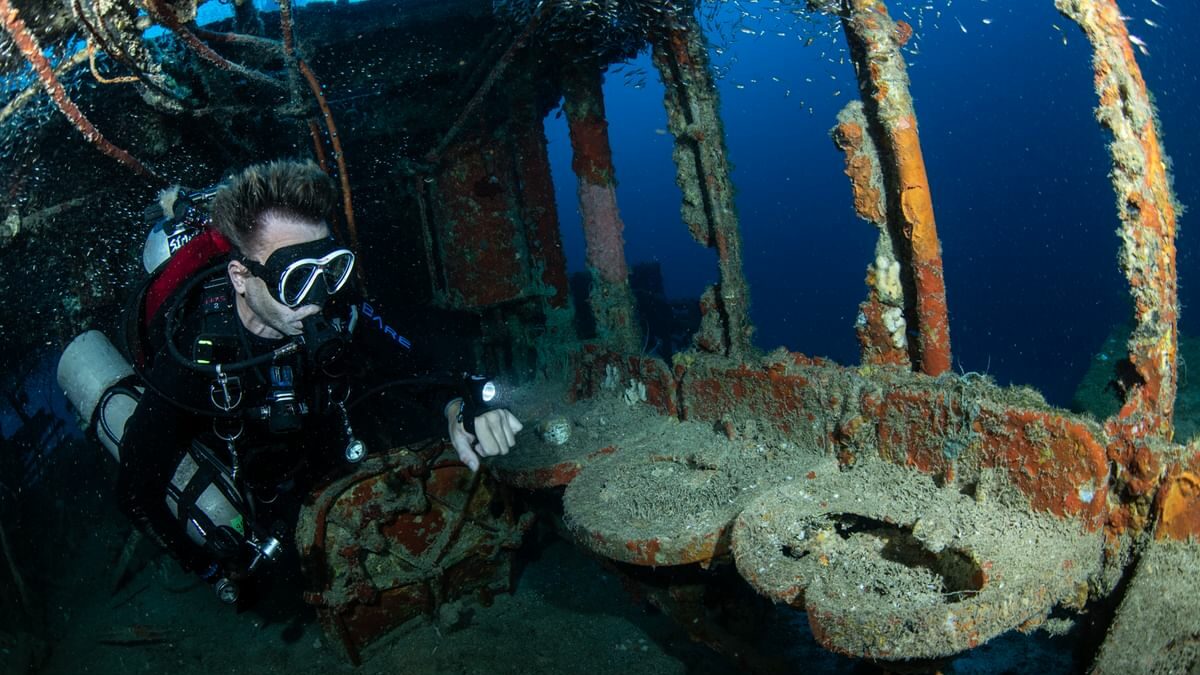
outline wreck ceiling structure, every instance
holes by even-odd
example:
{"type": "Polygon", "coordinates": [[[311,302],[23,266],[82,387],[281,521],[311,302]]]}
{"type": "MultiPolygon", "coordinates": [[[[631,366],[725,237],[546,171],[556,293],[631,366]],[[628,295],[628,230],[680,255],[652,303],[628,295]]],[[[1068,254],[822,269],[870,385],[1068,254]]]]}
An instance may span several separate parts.
{"type": "MultiPolygon", "coordinates": [[[[1092,45],[1097,119],[1108,130],[1121,239],[1120,262],[1134,300],[1135,324],[1116,377],[1124,405],[1105,421],[1049,407],[1035,391],[997,387],[984,375],[954,374],[939,240],[902,48],[913,32],[878,0],[798,2],[795,10],[837,14],[857,73],[860,97],[832,121],[856,211],[880,231],[857,324],[862,362],[851,367],[780,350],[764,355],[753,347],[738,220],[708,48],[691,4],[621,1],[319,3],[262,13],[247,1],[221,24],[197,26],[195,5],[157,0],[23,4],[0,0],[7,36],[2,65],[9,77],[2,155],[10,199],[0,255],[52,261],[62,272],[43,296],[0,297],[8,359],[105,321],[136,271],[141,207],[168,181],[207,186],[232,167],[277,155],[310,156],[339,178],[344,192],[343,235],[359,243],[373,291],[465,313],[475,322],[476,365],[530,384],[519,403],[537,426],[517,452],[474,479],[432,446],[394,449],[326,489],[305,512],[298,537],[316,605],[330,637],[355,661],[389,629],[463,593],[490,594],[506,588],[511,549],[528,523],[511,500],[514,493],[548,495],[574,541],[622,569],[691,570],[693,582],[648,582],[645,594],[717,649],[752,659],[708,612],[711,574],[735,575],[772,602],[805,610],[817,643],[838,653],[885,662],[951,657],[1011,630],[1059,629],[1065,618],[1106,606],[1108,629],[1091,665],[1096,672],[1189,670],[1200,662],[1200,612],[1192,569],[1200,552],[1200,452],[1171,438],[1177,377],[1175,207],[1153,108],[1115,0],[1056,0],[1056,8],[1080,27],[1092,45]],[[701,319],[691,347],[668,362],[645,354],[629,282],[601,82],[604,68],[648,46],[662,81],[685,225],[698,243],[717,252],[718,280],[700,298],[701,319]],[[564,97],[592,284],[587,308],[572,306],[541,121],[564,97]],[[597,335],[580,341],[572,314],[590,311],[597,335]],[[11,328],[36,319],[51,329],[36,341],[11,328]],[[1164,593],[1164,577],[1182,586],[1164,593]]],[[[4,265],[8,288],[37,287],[21,266],[4,265]]]]}

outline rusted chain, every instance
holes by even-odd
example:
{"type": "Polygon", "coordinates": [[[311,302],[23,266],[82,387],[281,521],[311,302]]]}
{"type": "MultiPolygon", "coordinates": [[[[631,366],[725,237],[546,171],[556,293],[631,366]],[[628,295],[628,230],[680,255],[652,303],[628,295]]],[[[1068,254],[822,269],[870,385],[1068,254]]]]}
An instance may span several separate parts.
{"type": "Polygon", "coordinates": [[[283,51],[287,58],[294,58],[293,33],[293,24],[291,16],[291,5],[290,0],[280,0],[278,4],[280,15],[280,21],[283,51]]]}
{"type": "Polygon", "coordinates": [[[112,144],[91,123],[68,96],[43,53],[42,49],[9,0],[0,0],[0,17],[6,30],[24,57],[31,65],[46,91],[59,109],[82,135],[103,153],[126,166],[143,177],[162,182],[161,178],[124,150],[112,144]]]}

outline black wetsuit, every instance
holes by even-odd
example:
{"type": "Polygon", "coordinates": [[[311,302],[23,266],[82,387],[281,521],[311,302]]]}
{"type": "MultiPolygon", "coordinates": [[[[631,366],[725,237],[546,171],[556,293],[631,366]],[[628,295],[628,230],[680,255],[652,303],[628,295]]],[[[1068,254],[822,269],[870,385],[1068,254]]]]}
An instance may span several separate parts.
{"type": "MultiPolygon", "coordinates": [[[[347,419],[345,403],[391,379],[426,376],[431,369],[403,337],[387,328],[371,305],[357,302],[360,317],[346,356],[328,373],[308,365],[302,353],[239,374],[241,402],[225,417],[213,401],[224,398],[216,379],[185,367],[162,346],[151,362],[146,377],[150,385],[127,424],[121,447],[118,498],[123,511],[145,532],[177,558],[185,569],[204,575],[238,565],[222,553],[196,544],[186,533],[186,523],[170,511],[167,500],[168,489],[184,455],[198,442],[228,467],[236,454],[239,486],[249,499],[248,525],[263,529],[282,524],[290,534],[298,504],[316,481],[339,469],[350,470],[344,454],[348,440],[345,422],[349,418],[355,434],[376,452],[399,443],[446,435],[442,406],[458,392],[446,379],[388,390],[386,414],[371,414],[370,406],[351,406],[347,419]],[[295,395],[308,407],[293,430],[271,431],[270,422],[249,411],[261,410],[272,391],[271,366],[291,366],[295,395]]],[[[224,319],[226,351],[231,347],[236,354],[219,360],[226,363],[270,352],[288,340],[267,340],[247,332],[229,301],[224,319]]],[[[198,334],[211,331],[210,307],[192,298],[182,309],[174,343],[189,357],[198,334]]],[[[336,307],[327,307],[326,315],[340,310],[336,307]]]]}

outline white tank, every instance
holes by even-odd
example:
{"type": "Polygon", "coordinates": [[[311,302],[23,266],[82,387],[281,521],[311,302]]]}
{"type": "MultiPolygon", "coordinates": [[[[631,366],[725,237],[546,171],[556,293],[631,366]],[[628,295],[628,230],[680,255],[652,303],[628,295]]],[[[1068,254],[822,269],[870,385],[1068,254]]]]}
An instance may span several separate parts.
{"type": "Polygon", "coordinates": [[[115,459],[119,459],[119,446],[128,419],[139,401],[138,389],[113,388],[135,372],[103,333],[93,330],[80,335],[68,345],[59,361],[57,372],[57,382],[79,414],[84,425],[89,428],[94,427],[101,442],[115,459]]]}

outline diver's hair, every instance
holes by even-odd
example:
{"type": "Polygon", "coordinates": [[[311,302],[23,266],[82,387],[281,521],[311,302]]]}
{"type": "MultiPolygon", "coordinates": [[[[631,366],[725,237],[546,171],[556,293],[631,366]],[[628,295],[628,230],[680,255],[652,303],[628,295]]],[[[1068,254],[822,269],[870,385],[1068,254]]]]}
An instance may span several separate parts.
{"type": "Polygon", "coordinates": [[[327,220],[338,200],[338,191],[333,180],[311,161],[278,160],[250,166],[226,180],[214,197],[211,209],[212,223],[242,254],[252,254],[258,243],[258,236],[265,218],[269,215],[283,216],[307,224],[317,225],[327,220]]]}

